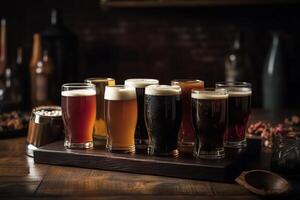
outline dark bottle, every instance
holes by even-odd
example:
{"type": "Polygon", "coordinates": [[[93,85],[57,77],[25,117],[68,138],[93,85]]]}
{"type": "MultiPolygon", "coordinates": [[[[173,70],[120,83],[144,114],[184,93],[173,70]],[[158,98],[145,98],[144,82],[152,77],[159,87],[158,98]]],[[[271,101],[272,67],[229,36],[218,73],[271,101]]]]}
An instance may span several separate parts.
{"type": "Polygon", "coordinates": [[[6,21],[5,19],[1,19],[0,30],[0,110],[1,112],[4,106],[4,101],[5,79],[5,69],[7,64],[6,45],[6,21]]]}
{"type": "Polygon", "coordinates": [[[35,89],[36,99],[37,105],[45,105],[54,104],[54,101],[57,90],[55,89],[54,74],[54,69],[52,61],[48,54],[47,50],[44,50],[43,53],[42,60],[39,61],[35,69],[35,87],[36,85],[35,89]]]}
{"type": "Polygon", "coordinates": [[[48,54],[48,50],[42,50],[42,47],[40,34],[34,34],[33,52],[30,64],[31,87],[31,100],[32,106],[36,106],[54,104],[55,98],[57,95],[56,81],[54,81],[54,67],[51,59],[48,54]]]}
{"type": "Polygon", "coordinates": [[[245,46],[244,35],[242,31],[236,33],[233,45],[231,49],[227,53],[225,59],[225,80],[229,82],[240,81],[250,81],[251,79],[251,72],[252,74],[251,68],[251,64],[250,59],[246,51],[245,46]]]}
{"type": "Polygon", "coordinates": [[[16,74],[16,79],[15,80],[17,84],[17,88],[19,88],[19,92],[21,100],[20,106],[21,110],[29,110],[30,108],[30,94],[31,96],[30,89],[30,78],[29,69],[24,65],[23,56],[23,48],[21,47],[20,46],[17,50],[17,54],[16,63],[15,61],[14,67],[16,74]]]}
{"type": "Polygon", "coordinates": [[[63,83],[68,82],[75,82],[77,78],[77,49],[78,43],[76,35],[72,33],[69,29],[66,28],[58,11],[59,10],[52,10],[51,15],[51,24],[41,33],[42,37],[43,44],[43,48],[47,49],[51,58],[52,58],[54,67],[54,71],[56,78],[56,95],[55,102],[59,104],[60,102],[60,88],[63,83]]]}
{"type": "Polygon", "coordinates": [[[284,77],[284,72],[280,43],[280,39],[279,34],[274,32],[273,34],[272,32],[272,41],[266,58],[265,63],[263,70],[262,80],[263,88],[263,106],[265,109],[272,110],[277,110],[281,108],[283,106],[285,82],[284,77]]]}
{"type": "Polygon", "coordinates": [[[7,54],[6,37],[6,21],[5,19],[1,19],[0,36],[0,76],[3,77],[5,76],[5,69],[7,65],[7,54]]]}
{"type": "Polygon", "coordinates": [[[37,105],[36,94],[36,86],[35,73],[38,62],[42,60],[42,51],[41,38],[40,34],[36,33],[33,36],[33,43],[32,50],[32,54],[29,66],[30,76],[30,82],[31,104],[33,107],[37,105]]]}
{"type": "Polygon", "coordinates": [[[1,23],[1,39],[0,44],[1,42],[0,49],[0,65],[1,87],[1,96],[3,103],[2,102],[3,107],[3,111],[6,111],[14,109],[14,110],[20,108],[18,107],[21,101],[20,88],[21,85],[19,81],[19,75],[15,66],[8,63],[7,48],[7,27],[6,20],[2,18],[1,23]]]}
{"type": "Polygon", "coordinates": [[[27,86],[26,84],[22,82],[21,77],[23,75],[21,69],[22,71],[23,66],[22,65],[22,48],[18,48],[17,51],[17,57],[16,61],[13,65],[9,66],[6,67],[5,72],[5,87],[4,98],[7,104],[9,104],[12,108],[16,109],[20,109],[22,108],[21,104],[24,103],[23,98],[24,95],[21,93],[29,88],[27,86]]]}

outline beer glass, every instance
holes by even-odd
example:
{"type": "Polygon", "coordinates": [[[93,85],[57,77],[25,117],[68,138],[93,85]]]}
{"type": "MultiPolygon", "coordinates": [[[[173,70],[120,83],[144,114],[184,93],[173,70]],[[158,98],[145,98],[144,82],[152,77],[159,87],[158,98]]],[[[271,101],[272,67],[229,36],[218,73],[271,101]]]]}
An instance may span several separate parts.
{"type": "Polygon", "coordinates": [[[246,147],[247,143],[246,142],[246,135],[245,133],[251,110],[251,97],[252,93],[251,84],[246,82],[216,82],[216,88],[223,88],[227,90],[229,95],[228,103],[229,107],[229,112],[228,110],[229,116],[228,127],[225,135],[224,142],[225,147],[240,148],[246,147]]]}
{"type": "Polygon", "coordinates": [[[152,85],[145,88],[145,121],[149,136],[148,153],[149,155],[166,156],[177,156],[178,154],[177,144],[178,140],[178,134],[180,126],[182,113],[181,106],[182,101],[181,98],[181,89],[179,86],[161,85],[152,85]]]}
{"type": "Polygon", "coordinates": [[[110,86],[115,85],[115,80],[111,78],[89,78],[84,80],[86,81],[84,82],[94,84],[96,88],[96,119],[94,127],[94,134],[93,132],[94,139],[105,140],[106,140],[107,134],[107,129],[106,124],[104,118],[104,98],[105,86],[108,85],[110,86]]]}
{"type": "Polygon", "coordinates": [[[181,126],[180,128],[178,142],[180,146],[193,146],[194,144],[195,136],[194,131],[192,126],[191,113],[191,90],[194,89],[203,89],[204,87],[204,82],[200,80],[188,79],[176,79],[178,80],[173,80],[171,81],[171,85],[178,85],[181,87],[182,91],[182,117],[181,126]]]}
{"type": "Polygon", "coordinates": [[[93,147],[93,136],[92,138],[94,124],[96,115],[96,90],[94,84],[82,83],[70,83],[62,85],[62,90],[61,94],[62,96],[61,103],[63,120],[65,128],[65,139],[64,146],[68,148],[81,148],[85,149],[93,147]]]}
{"type": "Polygon", "coordinates": [[[117,85],[115,86],[106,86],[104,98],[105,100],[105,122],[106,120],[108,134],[106,146],[108,150],[112,152],[125,153],[131,153],[135,152],[134,136],[137,119],[137,106],[136,93],[135,88],[131,87],[127,87],[123,85],[117,85]]]}
{"type": "Polygon", "coordinates": [[[215,89],[205,89],[203,90],[193,89],[191,94],[192,102],[192,117],[193,125],[195,132],[195,138],[194,155],[196,158],[213,159],[219,159],[224,157],[224,150],[223,141],[224,135],[226,131],[228,118],[228,92],[224,89],[217,90],[215,89]]]}
{"type": "Polygon", "coordinates": [[[136,90],[138,109],[138,118],[137,125],[135,131],[135,141],[136,147],[137,149],[140,145],[144,146],[148,144],[148,135],[145,124],[144,115],[144,103],[145,87],[149,85],[155,85],[159,84],[159,81],[155,79],[129,79],[125,80],[125,86],[130,86],[135,88],[136,90]]]}

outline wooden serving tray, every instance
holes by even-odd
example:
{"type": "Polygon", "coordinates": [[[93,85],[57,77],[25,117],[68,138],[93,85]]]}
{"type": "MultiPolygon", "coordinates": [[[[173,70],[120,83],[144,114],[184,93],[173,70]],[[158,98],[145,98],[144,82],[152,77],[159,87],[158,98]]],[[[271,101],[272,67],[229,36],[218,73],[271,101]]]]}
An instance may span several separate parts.
{"type": "Polygon", "coordinates": [[[34,151],[34,161],[38,163],[79,167],[86,168],[108,170],[152,175],[156,175],[192,179],[225,182],[232,181],[239,175],[243,168],[243,159],[249,156],[245,156],[245,152],[236,152],[233,150],[226,150],[226,157],[221,160],[197,160],[192,157],[192,149],[179,149],[181,153],[178,158],[149,156],[144,153],[146,152],[138,152],[135,154],[119,154],[107,152],[103,145],[98,146],[91,150],[75,150],[65,149],[63,145],[63,141],[59,141],[44,146],[34,151]]]}

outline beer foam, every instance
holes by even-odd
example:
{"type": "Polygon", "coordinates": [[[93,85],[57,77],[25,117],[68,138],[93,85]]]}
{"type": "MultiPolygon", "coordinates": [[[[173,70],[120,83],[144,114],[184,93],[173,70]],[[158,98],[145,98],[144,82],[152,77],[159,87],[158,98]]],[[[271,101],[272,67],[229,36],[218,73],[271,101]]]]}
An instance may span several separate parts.
{"type": "Polygon", "coordinates": [[[61,94],[63,96],[69,97],[80,96],[91,96],[96,95],[96,91],[91,89],[78,89],[74,90],[62,91],[61,94]]]}
{"type": "Polygon", "coordinates": [[[122,85],[117,85],[115,86],[106,86],[105,89],[104,99],[109,100],[127,100],[136,99],[136,92],[134,87],[129,87],[122,85]]]}
{"type": "Polygon", "coordinates": [[[158,85],[159,83],[160,82],[156,79],[150,79],[142,78],[139,78],[135,79],[129,79],[125,80],[125,84],[126,86],[130,86],[136,88],[145,88],[146,86],[153,85],[158,85]]]}
{"type": "Polygon", "coordinates": [[[227,93],[225,94],[221,94],[217,92],[211,92],[213,93],[202,91],[204,92],[192,92],[191,97],[195,99],[202,99],[213,100],[222,99],[226,99],[228,98],[228,94],[227,93]]]}
{"type": "Polygon", "coordinates": [[[226,88],[230,97],[240,97],[251,96],[252,94],[252,92],[250,88],[226,88]]]}
{"type": "Polygon", "coordinates": [[[180,86],[174,85],[150,85],[145,88],[145,94],[149,95],[162,96],[176,95],[180,95],[181,94],[181,90],[180,86]]]}

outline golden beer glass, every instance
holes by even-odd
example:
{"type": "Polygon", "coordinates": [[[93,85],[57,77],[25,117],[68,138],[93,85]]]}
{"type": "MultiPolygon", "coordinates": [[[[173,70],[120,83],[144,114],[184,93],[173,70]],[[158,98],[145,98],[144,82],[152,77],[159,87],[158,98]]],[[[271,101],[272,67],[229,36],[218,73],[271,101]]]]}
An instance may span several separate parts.
{"type": "Polygon", "coordinates": [[[113,152],[124,153],[131,153],[135,152],[135,147],[134,138],[135,130],[137,122],[137,114],[138,116],[136,93],[135,88],[131,87],[127,87],[123,85],[117,85],[115,86],[106,86],[104,100],[105,98],[105,118],[107,126],[108,134],[107,142],[106,147],[109,151],[113,152]]]}
{"type": "Polygon", "coordinates": [[[96,120],[95,122],[93,136],[95,140],[106,140],[107,136],[107,127],[106,123],[104,119],[104,99],[105,87],[108,86],[114,86],[115,84],[115,79],[111,78],[101,78],[97,77],[95,78],[89,78],[85,79],[85,82],[94,84],[96,88],[96,120]]]}

